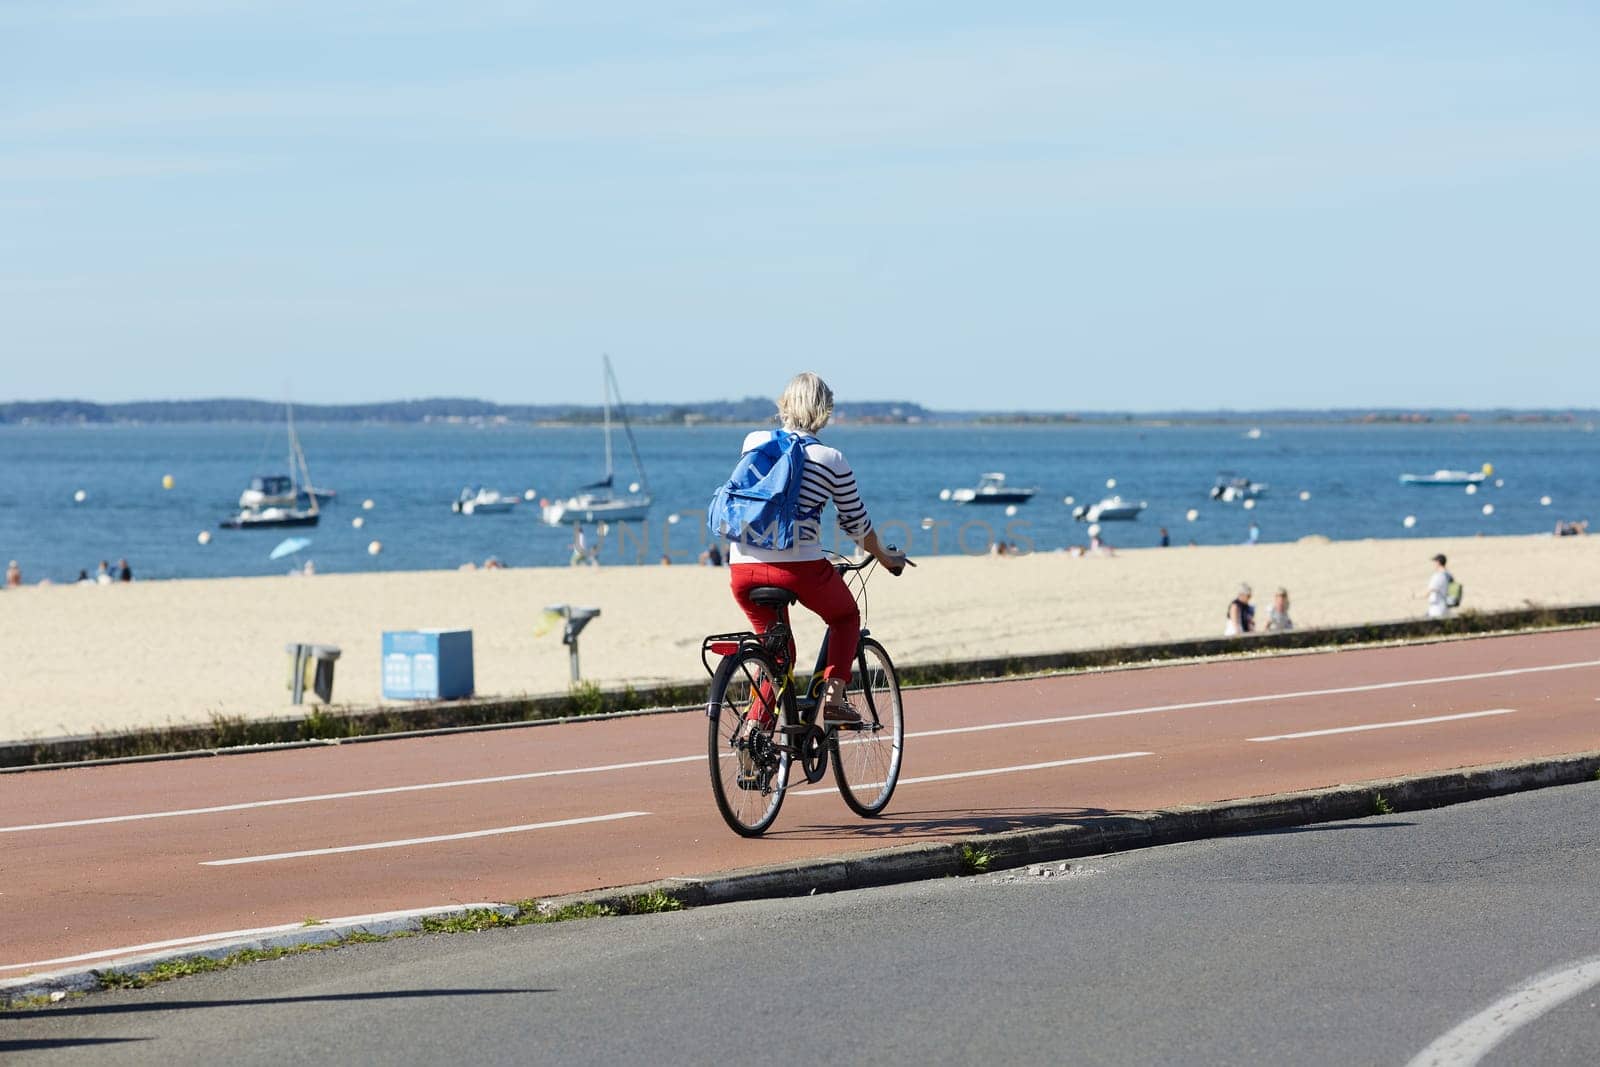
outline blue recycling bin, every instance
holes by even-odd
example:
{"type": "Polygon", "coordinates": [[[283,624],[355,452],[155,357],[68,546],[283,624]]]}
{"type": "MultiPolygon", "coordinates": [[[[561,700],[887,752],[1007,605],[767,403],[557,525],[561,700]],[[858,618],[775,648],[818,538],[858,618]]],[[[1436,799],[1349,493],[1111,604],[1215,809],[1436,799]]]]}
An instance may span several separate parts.
{"type": "Polygon", "coordinates": [[[470,697],[475,692],[471,630],[422,629],[409,631],[385,631],[382,643],[383,696],[387,699],[443,700],[470,697]]]}

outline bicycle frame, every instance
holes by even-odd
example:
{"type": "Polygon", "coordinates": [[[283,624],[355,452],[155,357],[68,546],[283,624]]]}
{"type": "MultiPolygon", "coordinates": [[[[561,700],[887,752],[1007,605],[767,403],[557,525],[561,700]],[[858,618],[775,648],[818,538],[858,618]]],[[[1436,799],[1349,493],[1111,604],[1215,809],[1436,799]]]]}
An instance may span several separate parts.
{"type": "MultiPolygon", "coordinates": [[[[702,665],[710,676],[716,673],[707,656],[713,653],[722,656],[733,654],[746,645],[754,645],[772,657],[784,680],[776,696],[781,702],[786,694],[791,693],[795,680],[793,656],[789,652],[792,642],[789,607],[779,609],[778,619],[762,634],[747,630],[707,636],[701,648],[702,665]]],[[[805,697],[794,696],[795,706],[803,723],[809,724],[814,718],[828,656],[831,633],[830,629],[824,631],[809,679],[805,697]]],[[[862,686],[872,728],[882,726],[869,686],[862,686]]],[[[855,564],[835,564],[840,573],[859,572],[872,564],[870,560],[855,564]]],[[[867,670],[865,655],[858,643],[855,668],[858,677],[865,677],[867,670]]],[[[871,636],[870,629],[864,627],[858,632],[861,639],[871,636]]],[[[712,718],[721,711],[708,705],[706,714],[712,718]]]]}

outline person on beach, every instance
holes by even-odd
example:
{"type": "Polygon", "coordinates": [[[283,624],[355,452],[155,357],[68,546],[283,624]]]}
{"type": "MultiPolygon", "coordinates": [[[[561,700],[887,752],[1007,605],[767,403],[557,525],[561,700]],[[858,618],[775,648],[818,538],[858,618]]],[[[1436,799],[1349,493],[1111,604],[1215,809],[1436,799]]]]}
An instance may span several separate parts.
{"type": "Polygon", "coordinates": [[[1286,588],[1280,587],[1275,591],[1273,600],[1264,629],[1268,631],[1287,631],[1295,628],[1289,614],[1289,597],[1286,588]]]}
{"type": "Polygon", "coordinates": [[[113,578],[108,561],[100,560],[95,578],[96,583],[102,585],[108,585],[113,582],[113,578]]]}
{"type": "Polygon", "coordinates": [[[122,558],[118,562],[116,573],[116,580],[120,582],[131,582],[133,577],[131,569],[126,559],[122,558]]]}
{"type": "MultiPolygon", "coordinates": [[[[756,632],[762,632],[780,617],[775,609],[755,604],[748,597],[759,586],[776,586],[793,591],[801,605],[820,616],[829,628],[828,653],[819,702],[821,726],[860,723],[860,714],[844,699],[859,641],[860,619],[859,607],[841,575],[823,554],[821,513],[831,499],[836,508],[839,528],[893,574],[899,575],[906,564],[905,556],[882,545],[861,500],[853,470],[841,452],[814,439],[832,418],[834,393],[819,376],[805,371],[790,380],[777,402],[778,418],[783,430],[802,436],[804,453],[793,546],[785,549],[758,547],[742,537],[729,543],[729,565],[732,594],[756,632]]],[[[749,715],[761,729],[768,726],[773,712],[767,702],[755,702],[749,715]]],[[[745,437],[741,453],[758,448],[770,441],[770,432],[758,430],[745,437]]]]}
{"type": "Polygon", "coordinates": [[[1170,547],[1170,537],[1167,528],[1163,526],[1159,528],[1159,547],[1170,547]]]}
{"type": "Polygon", "coordinates": [[[1427,613],[1428,618],[1442,619],[1449,617],[1450,607],[1448,600],[1449,587],[1454,578],[1446,568],[1447,558],[1444,554],[1437,554],[1432,558],[1436,566],[1424,592],[1428,602],[1427,613]]]}
{"type": "Polygon", "coordinates": [[[598,566],[597,556],[599,545],[589,546],[582,524],[575,524],[570,564],[574,566],[585,565],[598,566]]]}
{"type": "Polygon", "coordinates": [[[11,560],[8,564],[5,575],[5,583],[7,587],[14,588],[19,588],[22,584],[22,576],[19,564],[17,560],[11,560]]]}
{"type": "Polygon", "coordinates": [[[1251,604],[1252,590],[1248,584],[1241,584],[1235,597],[1230,603],[1227,610],[1224,636],[1239,636],[1254,631],[1254,609],[1251,604]]]}
{"type": "Polygon", "coordinates": [[[1260,533],[1260,529],[1257,523],[1252,521],[1249,525],[1248,529],[1247,540],[1248,544],[1253,545],[1259,543],[1260,533]]]}
{"type": "Polygon", "coordinates": [[[86,569],[81,569],[75,583],[79,585],[94,584],[86,569]]]}

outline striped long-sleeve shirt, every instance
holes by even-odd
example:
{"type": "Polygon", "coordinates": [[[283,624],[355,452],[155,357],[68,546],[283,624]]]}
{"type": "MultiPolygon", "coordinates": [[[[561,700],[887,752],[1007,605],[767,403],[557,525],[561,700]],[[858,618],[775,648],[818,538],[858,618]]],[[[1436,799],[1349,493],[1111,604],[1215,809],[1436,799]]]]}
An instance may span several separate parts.
{"type": "MultiPolygon", "coordinates": [[[[735,541],[730,545],[729,562],[735,564],[746,562],[801,562],[823,558],[821,513],[830,501],[836,506],[839,526],[852,538],[858,541],[872,529],[871,521],[861,500],[853,471],[844,456],[836,449],[813,440],[805,444],[805,461],[799,497],[799,520],[796,525],[796,544],[787,550],[766,549],[735,541]]],[[[769,431],[755,431],[745,439],[743,452],[761,446],[769,437],[769,431]]]]}

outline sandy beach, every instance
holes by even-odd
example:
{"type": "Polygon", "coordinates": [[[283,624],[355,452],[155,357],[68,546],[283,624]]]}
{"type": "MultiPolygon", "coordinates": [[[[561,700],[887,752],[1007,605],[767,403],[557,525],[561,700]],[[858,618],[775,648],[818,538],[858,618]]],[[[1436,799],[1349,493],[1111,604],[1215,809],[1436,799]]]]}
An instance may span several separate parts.
{"type": "MultiPolygon", "coordinates": [[[[568,686],[568,661],[558,628],[537,635],[544,606],[565,603],[602,609],[580,640],[584,678],[605,685],[703,678],[697,652],[705,633],[738,629],[743,622],[728,593],[726,569],[679,566],[426,572],[131,583],[127,585],[26,587],[0,593],[0,628],[6,649],[0,672],[0,740],[53,737],[143,726],[207,721],[214,714],[263,718],[295,713],[287,693],[287,641],[310,641],[341,646],[334,701],[358,707],[380,704],[382,632],[427,627],[472,629],[479,696],[561,693],[568,686]]],[[[1302,629],[1420,617],[1432,553],[1444,552],[1467,593],[1464,607],[1484,611],[1600,601],[1600,540],[1515,537],[1142,549],[1083,559],[1055,553],[1016,557],[927,558],[900,580],[880,572],[870,584],[867,624],[901,663],[1071,650],[1221,635],[1226,607],[1240,581],[1253,585],[1261,622],[1277,585],[1290,589],[1294,621],[1302,629]]],[[[814,648],[821,628],[809,617],[797,619],[803,647],[814,648]]]]}

